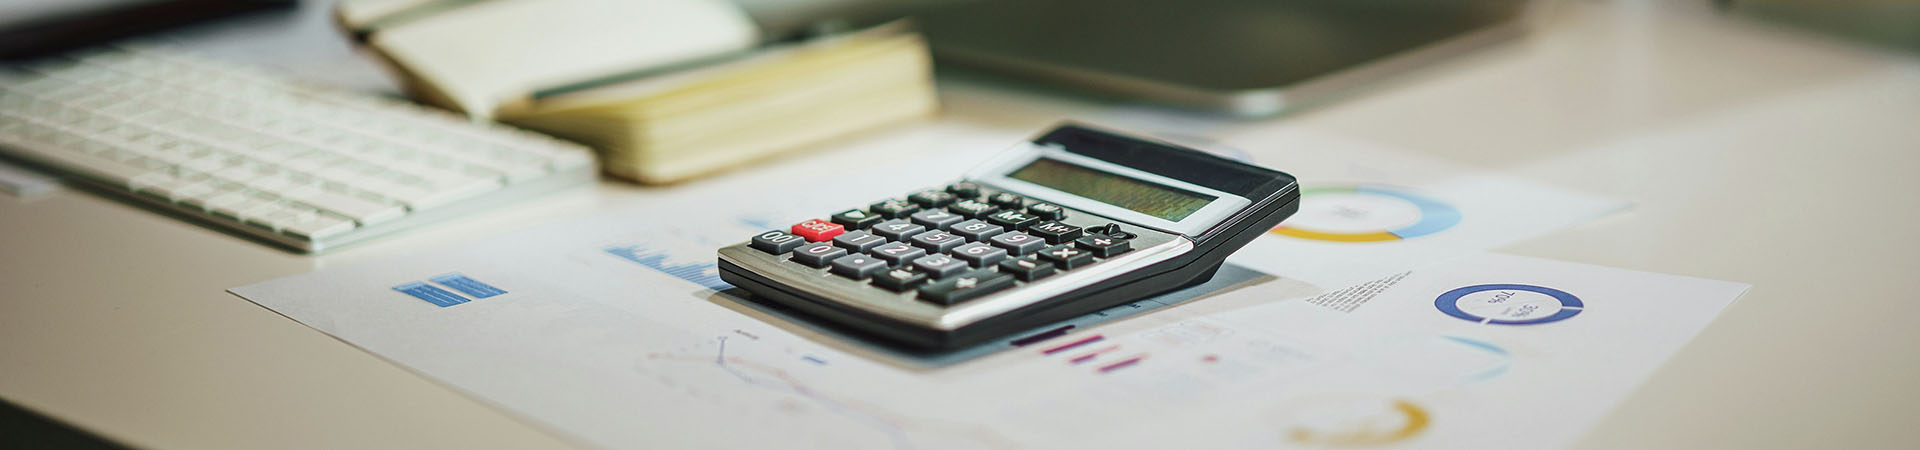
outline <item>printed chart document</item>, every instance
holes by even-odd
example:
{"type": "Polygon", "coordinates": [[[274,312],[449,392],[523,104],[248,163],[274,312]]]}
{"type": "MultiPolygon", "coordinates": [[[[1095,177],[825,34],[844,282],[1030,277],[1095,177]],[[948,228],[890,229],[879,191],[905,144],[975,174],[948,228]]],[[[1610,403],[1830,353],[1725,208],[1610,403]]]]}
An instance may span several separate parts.
{"type": "MultiPolygon", "coordinates": [[[[790,185],[742,186],[719,182],[690,185],[621,211],[414,256],[342,267],[232,289],[233,293],[590,446],[614,448],[1006,448],[1170,445],[1228,447],[1395,445],[1453,447],[1488,443],[1527,447],[1560,446],[1572,440],[1746,289],[1731,283],[1486,254],[1465,244],[1447,247],[1457,259],[1415,270],[1336,259],[1342,246],[1321,249],[1330,263],[1376,273],[1351,290],[1330,284],[1339,276],[1289,274],[1287,264],[1229,264],[1208,284],[1024,333],[958,360],[916,364],[741,298],[714,273],[714,249],[804,219],[943,183],[1018,138],[960,125],[944,124],[881,136],[842,151],[768,168],[759,179],[797,180],[790,185]]],[[[1399,184],[1426,189],[1419,179],[1399,184]]]]}
{"type": "Polygon", "coordinates": [[[1327,289],[1342,287],[1452,258],[1466,253],[1499,247],[1626,209],[1629,203],[1490,174],[1459,164],[1343,138],[1308,132],[1262,132],[1225,139],[1261,165],[1278,168],[1298,177],[1302,190],[1301,211],[1229,260],[1262,271],[1305,281],[1327,289]]]}

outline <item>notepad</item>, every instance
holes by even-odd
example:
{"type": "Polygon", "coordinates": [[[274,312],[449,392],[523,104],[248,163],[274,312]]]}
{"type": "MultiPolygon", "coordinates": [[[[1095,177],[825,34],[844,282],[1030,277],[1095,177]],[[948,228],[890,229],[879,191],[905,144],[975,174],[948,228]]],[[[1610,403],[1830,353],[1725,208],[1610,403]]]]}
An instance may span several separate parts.
{"type": "Polygon", "coordinates": [[[607,172],[644,183],[671,183],[733,167],[852,133],[929,115],[936,107],[926,43],[905,24],[897,23],[795,41],[764,43],[753,21],[730,2],[701,0],[635,2],[618,0],[359,0],[342,3],[336,13],[344,28],[365,35],[367,45],[390,63],[414,98],[484,119],[517,125],[586,144],[599,150],[607,172]]]}

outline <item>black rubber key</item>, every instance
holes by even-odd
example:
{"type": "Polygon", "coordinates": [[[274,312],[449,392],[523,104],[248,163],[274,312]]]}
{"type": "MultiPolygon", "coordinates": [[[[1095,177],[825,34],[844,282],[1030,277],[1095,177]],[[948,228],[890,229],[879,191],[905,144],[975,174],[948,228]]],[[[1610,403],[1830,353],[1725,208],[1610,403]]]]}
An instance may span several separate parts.
{"type": "Polygon", "coordinates": [[[791,251],[806,243],[805,239],[800,236],[783,231],[773,230],[754,236],[751,240],[749,246],[767,253],[778,255],[791,251]]]}
{"type": "Polygon", "coordinates": [[[1065,244],[1047,248],[1035,255],[1044,260],[1051,262],[1063,270],[1069,270],[1092,263],[1094,258],[1090,252],[1077,248],[1070,244],[1065,244]]]}
{"type": "Polygon", "coordinates": [[[1029,256],[1022,258],[1006,260],[999,263],[999,270],[1003,273],[1009,274],[1021,281],[1032,281],[1050,276],[1055,273],[1055,267],[1052,263],[1029,256]]]}
{"type": "Polygon", "coordinates": [[[951,305],[1006,289],[1015,285],[1015,279],[1012,275],[995,272],[991,267],[972,271],[928,284],[919,290],[920,298],[943,305],[951,305]]]}
{"type": "Polygon", "coordinates": [[[1026,232],[1044,239],[1051,244],[1058,244],[1075,240],[1083,235],[1083,230],[1079,227],[1069,225],[1056,221],[1049,221],[1036,224],[1028,228],[1026,232]]]}
{"type": "Polygon", "coordinates": [[[908,268],[897,268],[873,276],[873,284],[894,291],[907,291],[930,279],[927,274],[912,270],[908,268]]]}
{"type": "Polygon", "coordinates": [[[1130,250],[1130,244],[1128,240],[1104,235],[1088,235],[1075,241],[1075,245],[1090,252],[1096,257],[1105,258],[1124,253],[1130,250]]]}
{"type": "Polygon", "coordinates": [[[1048,203],[1037,203],[1027,207],[1027,212],[1046,220],[1060,220],[1065,218],[1065,210],[1060,206],[1048,203]]]}
{"type": "Polygon", "coordinates": [[[830,218],[831,222],[843,225],[848,230],[859,230],[882,221],[882,217],[878,215],[859,209],[852,209],[833,214],[830,218]]]}

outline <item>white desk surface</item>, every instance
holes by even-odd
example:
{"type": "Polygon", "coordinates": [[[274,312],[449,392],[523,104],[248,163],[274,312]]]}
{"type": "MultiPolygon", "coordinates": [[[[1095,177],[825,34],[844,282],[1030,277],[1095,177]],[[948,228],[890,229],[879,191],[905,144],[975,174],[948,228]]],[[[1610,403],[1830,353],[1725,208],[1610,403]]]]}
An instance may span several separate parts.
{"type": "MultiPolygon", "coordinates": [[[[1435,155],[1533,180],[1632,199],[1638,206],[1629,212],[1499,250],[1524,255],[1751,283],[1756,286],[1581,441],[1585,448],[1911,448],[1920,404],[1920,308],[1920,238],[1909,236],[1920,214],[1920,59],[1761,23],[1713,16],[1700,8],[1581,2],[1556,7],[1523,39],[1420,70],[1324,107],[1279,119],[1245,122],[1176,114],[1173,122],[1208,127],[1296,127],[1435,155]]],[[[0,198],[0,397],[131,445],[170,448],[536,448],[568,444],[486,405],[229,294],[223,289],[327,266],[416,251],[642,201],[654,190],[611,181],[542,201],[320,257],[296,256],[76,190],[33,201],[0,198]]],[[[1105,105],[959,79],[944,79],[944,118],[1030,131],[1105,105]]],[[[725,178],[753,177],[750,169],[725,178]]]]}

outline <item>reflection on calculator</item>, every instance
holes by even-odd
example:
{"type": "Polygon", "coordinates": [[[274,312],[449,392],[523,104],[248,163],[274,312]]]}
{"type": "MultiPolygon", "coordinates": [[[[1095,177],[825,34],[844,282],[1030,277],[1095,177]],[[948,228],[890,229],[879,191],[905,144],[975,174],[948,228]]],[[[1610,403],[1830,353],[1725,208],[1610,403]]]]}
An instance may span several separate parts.
{"type": "Polygon", "coordinates": [[[1064,125],[974,168],[963,180],[799,222],[786,230],[771,230],[718,251],[722,279],[762,299],[910,347],[942,350],[973,344],[1207,281],[1230,254],[1298,210],[1298,186],[1291,175],[1174,145],[1075,125],[1064,125]]]}

